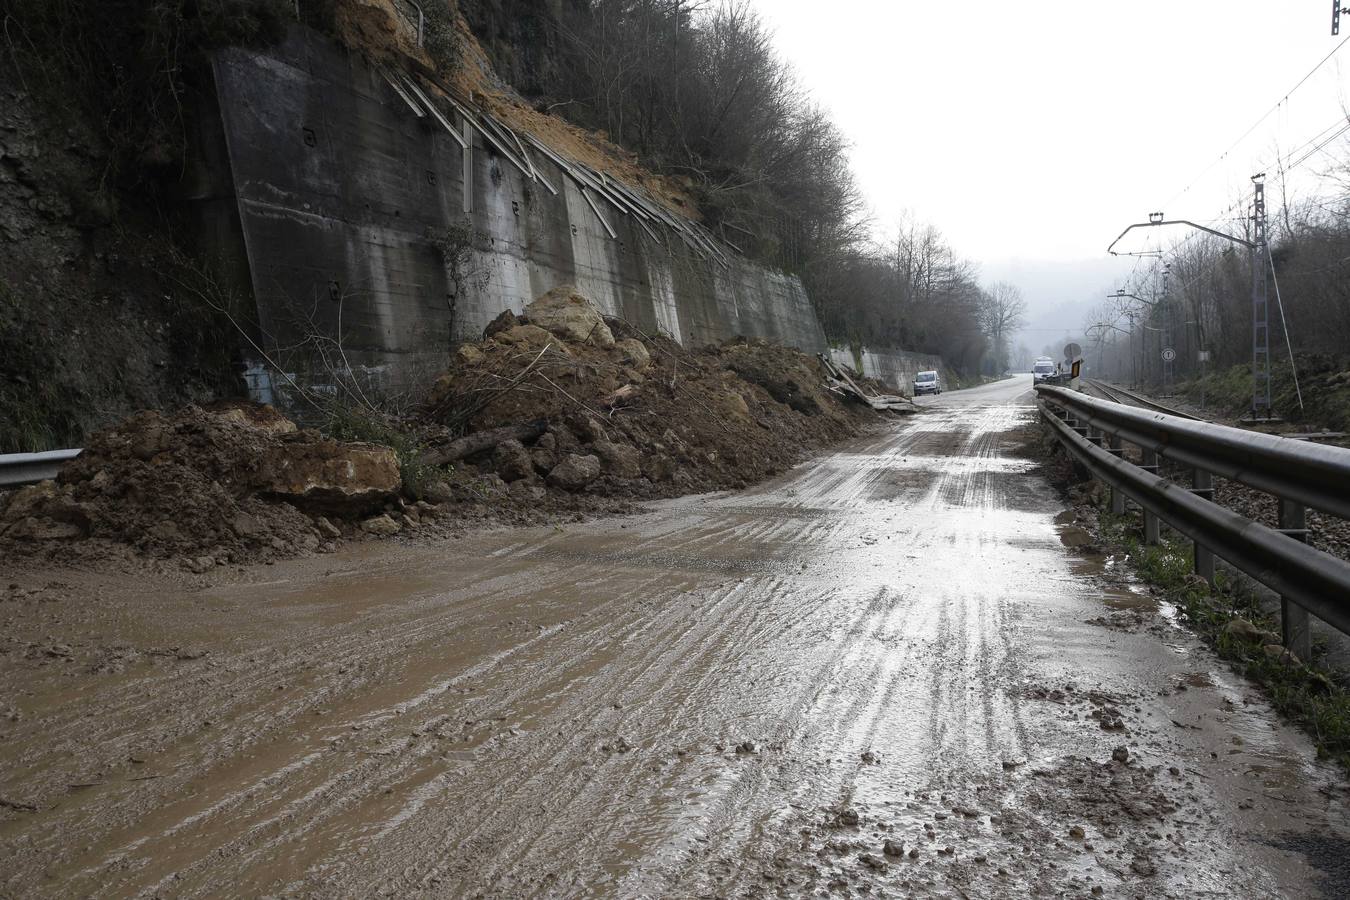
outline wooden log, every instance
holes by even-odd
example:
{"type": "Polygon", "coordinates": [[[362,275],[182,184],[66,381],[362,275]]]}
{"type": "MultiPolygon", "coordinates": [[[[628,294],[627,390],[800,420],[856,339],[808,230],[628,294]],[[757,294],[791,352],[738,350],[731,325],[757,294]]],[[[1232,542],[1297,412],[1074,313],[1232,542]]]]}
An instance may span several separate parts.
{"type": "Polygon", "coordinates": [[[530,423],[507,426],[470,434],[452,441],[440,447],[429,449],[420,456],[419,462],[424,465],[439,466],[494,448],[502,442],[513,439],[523,442],[535,439],[543,434],[547,428],[547,421],[541,420],[530,423]]]}

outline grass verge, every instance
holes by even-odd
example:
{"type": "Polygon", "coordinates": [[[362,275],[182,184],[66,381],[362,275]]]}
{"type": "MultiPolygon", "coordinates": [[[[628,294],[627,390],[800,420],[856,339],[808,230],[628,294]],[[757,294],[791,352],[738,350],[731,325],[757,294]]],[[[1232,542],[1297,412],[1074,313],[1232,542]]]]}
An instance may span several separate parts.
{"type": "Polygon", "coordinates": [[[1192,542],[1178,536],[1165,537],[1159,545],[1147,545],[1140,540],[1140,525],[1134,516],[1113,516],[1103,506],[1099,512],[1102,543],[1124,552],[1134,571],[1143,581],[1155,587],[1182,612],[1192,629],[1224,659],[1261,687],[1275,709],[1311,736],[1320,758],[1334,760],[1350,775],[1350,692],[1343,687],[1344,675],[1327,670],[1313,660],[1303,665],[1287,663],[1264,649],[1263,644],[1242,638],[1226,627],[1236,619],[1245,619],[1264,631],[1279,633],[1279,622],[1264,610],[1257,596],[1243,579],[1218,571],[1214,588],[1194,574],[1192,542]]]}

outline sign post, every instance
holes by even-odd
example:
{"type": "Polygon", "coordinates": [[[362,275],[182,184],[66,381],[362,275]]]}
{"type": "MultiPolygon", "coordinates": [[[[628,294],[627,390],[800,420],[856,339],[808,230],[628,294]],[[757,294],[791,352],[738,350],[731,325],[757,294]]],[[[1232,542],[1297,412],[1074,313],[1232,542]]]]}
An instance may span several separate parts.
{"type": "Polygon", "coordinates": [[[1064,347],[1064,358],[1069,367],[1070,375],[1069,387],[1073,390],[1080,390],[1080,379],[1083,361],[1082,348],[1077,343],[1071,342],[1064,347]]]}

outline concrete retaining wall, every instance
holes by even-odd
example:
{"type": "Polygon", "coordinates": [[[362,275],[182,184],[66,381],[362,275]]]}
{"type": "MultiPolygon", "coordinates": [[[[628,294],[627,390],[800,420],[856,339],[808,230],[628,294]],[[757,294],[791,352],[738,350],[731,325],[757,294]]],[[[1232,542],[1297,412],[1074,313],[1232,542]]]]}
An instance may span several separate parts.
{"type": "MultiPolygon", "coordinates": [[[[283,45],[264,52],[235,49],[219,53],[214,68],[224,136],[262,338],[277,366],[301,379],[321,384],[335,360],[395,390],[422,382],[440,369],[453,343],[478,336],[489,321],[506,308],[519,311],[532,299],[561,283],[574,283],[606,312],[694,345],[738,335],[770,338],[814,352],[826,349],[824,334],[799,279],[728,254],[729,267],[703,258],[662,227],[656,241],[622,212],[595,198],[618,237],[611,239],[575,184],[540,154],[534,161],[559,195],[528,179],[478,137],[471,154],[473,257],[464,278],[451,279],[441,247],[464,218],[464,150],[430,117],[420,119],[365,60],[298,26],[283,45]],[[318,336],[328,359],[314,369],[314,353],[289,350],[318,336]]],[[[282,382],[259,358],[251,370],[258,395],[282,382]]]]}
{"type": "MultiPolygon", "coordinates": [[[[913,377],[917,372],[932,370],[943,372],[944,366],[941,357],[891,349],[872,350],[864,349],[861,354],[862,374],[880,381],[908,396],[912,395],[913,377]]],[[[830,348],[830,358],[838,365],[844,365],[855,371],[859,368],[858,361],[850,348],[830,348]]]]}

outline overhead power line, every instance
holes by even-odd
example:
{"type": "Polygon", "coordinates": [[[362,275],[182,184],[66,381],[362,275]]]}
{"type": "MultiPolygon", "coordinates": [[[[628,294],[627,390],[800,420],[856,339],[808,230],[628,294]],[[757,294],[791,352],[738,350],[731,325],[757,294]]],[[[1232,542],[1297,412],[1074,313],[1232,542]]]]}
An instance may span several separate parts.
{"type": "Polygon", "coordinates": [[[1334,48],[1311,69],[1270,108],[1261,116],[1198,175],[1189,182],[1186,186],[1171,197],[1163,204],[1164,208],[1186,193],[1219,164],[1238,146],[1283,105],[1325,64],[1350,41],[1350,35],[1340,41],[1334,48]]]}

